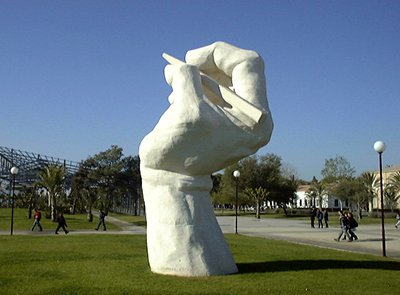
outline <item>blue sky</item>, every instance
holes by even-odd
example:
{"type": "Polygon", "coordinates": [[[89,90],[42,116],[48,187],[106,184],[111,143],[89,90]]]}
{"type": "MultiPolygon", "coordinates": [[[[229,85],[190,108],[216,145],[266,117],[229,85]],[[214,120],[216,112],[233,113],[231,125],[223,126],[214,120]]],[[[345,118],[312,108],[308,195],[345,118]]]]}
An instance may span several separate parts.
{"type": "Polygon", "coordinates": [[[384,165],[400,165],[400,136],[399,132],[400,86],[400,1],[295,1],[247,1],[0,1],[0,145],[42,154],[78,161],[105,150],[114,144],[123,147],[125,155],[137,155],[140,141],[154,126],[158,119],[168,106],[167,98],[171,90],[163,78],[163,69],[166,63],[160,56],[164,51],[182,59],[187,50],[204,46],[216,41],[225,41],[234,45],[259,52],[265,60],[269,102],[275,125],[270,144],[260,150],[258,154],[275,153],[296,170],[299,177],[308,180],[315,176],[319,178],[325,159],[343,155],[359,173],[378,168],[378,157],[372,146],[376,140],[384,140],[388,147],[383,156],[384,165]]]}

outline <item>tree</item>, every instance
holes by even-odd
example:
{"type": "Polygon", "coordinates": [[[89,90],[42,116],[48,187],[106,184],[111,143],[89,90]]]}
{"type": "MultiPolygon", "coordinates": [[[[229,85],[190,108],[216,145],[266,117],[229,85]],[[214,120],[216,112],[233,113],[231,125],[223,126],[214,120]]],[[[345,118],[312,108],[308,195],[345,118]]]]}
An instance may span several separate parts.
{"type": "Polygon", "coordinates": [[[117,186],[119,193],[117,195],[120,199],[118,203],[123,205],[122,207],[125,212],[124,213],[130,212],[133,208],[133,213],[136,217],[139,213],[140,209],[140,204],[143,203],[141,184],[140,164],[140,160],[138,156],[133,157],[129,156],[122,159],[122,170],[119,174],[118,172],[116,180],[117,182],[117,186]]]}
{"type": "Polygon", "coordinates": [[[351,166],[347,159],[342,156],[336,156],[335,158],[325,159],[325,165],[323,169],[321,170],[321,174],[323,177],[323,181],[327,183],[331,183],[345,178],[350,179],[348,178],[353,178],[355,173],[355,169],[351,166]]]}
{"type": "Polygon", "coordinates": [[[283,162],[281,166],[280,171],[281,176],[287,179],[292,179],[290,178],[296,179],[297,182],[299,182],[298,172],[297,172],[296,168],[291,165],[291,164],[283,162]]]}
{"type": "Polygon", "coordinates": [[[397,207],[400,200],[400,171],[395,172],[397,173],[392,174],[390,178],[389,179],[387,188],[385,194],[385,200],[387,204],[391,209],[392,211],[397,207]]]}
{"type": "Polygon", "coordinates": [[[392,174],[392,175],[389,180],[389,186],[398,194],[400,194],[400,171],[395,172],[397,173],[392,174]]]}
{"type": "Polygon", "coordinates": [[[292,208],[294,205],[295,207],[296,201],[298,197],[296,193],[301,182],[293,173],[288,179],[287,177],[287,182],[289,186],[290,186],[292,191],[293,191],[292,196],[289,200],[289,203],[292,204],[292,208]]]}
{"type": "Polygon", "coordinates": [[[223,211],[225,207],[226,206],[224,205],[229,203],[229,194],[225,194],[222,188],[222,175],[221,173],[211,174],[212,183],[213,181],[213,186],[210,193],[211,193],[211,200],[214,206],[215,207],[219,207],[223,213],[223,211]]]}
{"type": "Polygon", "coordinates": [[[107,150],[87,158],[86,160],[82,162],[78,171],[74,176],[73,181],[73,194],[88,212],[88,221],[92,220],[92,208],[98,207],[108,213],[109,209],[119,212],[132,213],[137,216],[140,212],[140,207],[142,203],[142,197],[140,167],[140,160],[138,156],[131,156],[123,157],[122,148],[116,146],[112,146],[107,150]]]}
{"type": "Polygon", "coordinates": [[[352,179],[344,178],[339,180],[336,184],[332,186],[331,192],[340,199],[342,203],[346,201],[357,204],[357,209],[360,214],[361,210],[361,205],[365,204],[368,199],[368,195],[366,192],[364,184],[358,179],[352,179]]]}
{"type": "Polygon", "coordinates": [[[291,179],[287,179],[283,177],[280,176],[275,184],[273,188],[270,192],[270,199],[276,203],[280,207],[284,210],[285,215],[287,216],[287,204],[292,202],[295,197],[295,193],[297,190],[297,184],[298,182],[291,179]]]}
{"type": "Polygon", "coordinates": [[[219,184],[219,188],[211,190],[211,194],[216,203],[220,203],[219,204],[224,207],[226,203],[227,204],[235,204],[235,193],[236,181],[238,181],[238,206],[245,204],[245,198],[243,198],[243,194],[244,188],[242,181],[242,171],[240,176],[238,180],[233,177],[233,171],[239,169],[238,163],[230,166],[226,168],[220,178],[219,184]]]}
{"type": "Polygon", "coordinates": [[[352,189],[353,194],[350,198],[351,202],[356,204],[359,219],[363,218],[362,217],[362,208],[368,206],[373,197],[373,195],[371,195],[370,187],[367,187],[362,175],[361,176],[353,180],[352,179],[353,191],[352,189]]]}
{"type": "Polygon", "coordinates": [[[124,168],[122,148],[113,145],[110,149],[99,153],[89,158],[82,163],[82,165],[87,171],[88,182],[87,184],[89,189],[96,189],[99,198],[98,200],[98,204],[102,210],[104,210],[107,215],[109,210],[114,204],[115,199],[113,198],[117,195],[117,191],[120,174],[124,168]]]}
{"type": "Polygon", "coordinates": [[[64,168],[59,166],[51,165],[44,168],[44,169],[39,172],[39,176],[40,180],[37,184],[38,186],[42,187],[46,190],[50,200],[51,218],[54,222],[56,220],[57,212],[57,203],[61,198],[64,192],[63,190],[63,186],[65,174],[64,168]]]}
{"type": "Polygon", "coordinates": [[[388,187],[384,192],[384,194],[385,206],[391,209],[392,213],[393,212],[397,205],[400,199],[400,197],[394,189],[390,187],[388,187]]]}
{"type": "Polygon", "coordinates": [[[74,175],[72,179],[72,195],[76,202],[73,202],[80,212],[87,212],[87,220],[92,223],[93,217],[92,210],[97,200],[97,188],[95,185],[95,180],[90,178],[89,174],[90,170],[84,160],[80,165],[78,171],[74,175]]]}
{"type": "Polygon", "coordinates": [[[27,187],[26,187],[21,191],[18,197],[18,206],[24,208],[28,208],[28,218],[31,219],[32,217],[32,212],[33,208],[37,207],[40,196],[36,185],[33,186],[27,187]]]}
{"type": "Polygon", "coordinates": [[[245,188],[245,194],[250,197],[250,198],[253,202],[254,205],[256,209],[256,218],[259,219],[260,219],[260,215],[261,207],[262,203],[266,200],[269,194],[269,193],[265,188],[259,187],[257,188],[245,188]]]}
{"type": "Polygon", "coordinates": [[[277,193],[279,185],[278,185],[280,178],[281,158],[274,154],[268,154],[264,156],[252,156],[241,160],[238,164],[238,168],[241,173],[240,180],[240,186],[246,197],[248,205],[256,207],[256,216],[258,219],[262,203],[268,199],[272,201],[277,201],[278,199],[277,193]]]}
{"type": "Polygon", "coordinates": [[[316,205],[316,200],[318,200],[319,206],[322,207],[322,197],[327,193],[326,189],[326,185],[322,182],[319,181],[314,177],[312,181],[311,180],[311,185],[309,189],[307,190],[306,195],[314,202],[311,202],[313,207],[317,206],[316,205]]]}
{"type": "Polygon", "coordinates": [[[365,193],[366,202],[368,206],[368,208],[372,209],[373,205],[372,206],[372,201],[375,196],[378,183],[378,179],[376,175],[368,172],[364,172],[359,178],[359,179],[363,186],[365,193]]]}
{"type": "Polygon", "coordinates": [[[273,189],[279,181],[280,177],[281,159],[280,157],[274,154],[268,154],[264,156],[254,156],[248,157],[242,160],[238,164],[238,168],[241,173],[240,181],[242,186],[250,188],[256,188],[261,187],[265,188],[269,191],[273,189]]]}
{"type": "Polygon", "coordinates": [[[221,178],[221,189],[219,193],[223,196],[229,196],[229,202],[234,204],[235,189],[236,181],[232,175],[233,171],[237,169],[240,171],[241,175],[238,180],[239,188],[239,205],[246,205],[255,206],[257,216],[263,202],[267,200],[276,203],[286,211],[286,204],[294,200],[294,193],[297,188],[298,182],[294,177],[286,178],[281,175],[281,158],[274,154],[268,154],[264,156],[251,156],[243,159],[236,164],[226,168],[221,178]]]}

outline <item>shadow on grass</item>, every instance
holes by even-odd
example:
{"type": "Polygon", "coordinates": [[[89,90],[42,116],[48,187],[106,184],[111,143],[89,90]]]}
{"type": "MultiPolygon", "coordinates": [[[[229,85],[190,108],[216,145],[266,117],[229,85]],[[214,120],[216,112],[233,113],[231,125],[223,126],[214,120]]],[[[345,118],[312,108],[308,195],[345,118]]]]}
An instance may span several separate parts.
{"type": "Polygon", "coordinates": [[[292,261],[274,261],[266,262],[244,263],[238,263],[239,274],[248,273],[280,272],[289,271],[316,270],[331,269],[371,269],[394,270],[400,271],[400,262],[394,261],[359,261],[337,260],[296,260],[292,261]]]}
{"type": "MultiPolygon", "coordinates": [[[[356,243],[371,242],[379,242],[383,240],[380,238],[375,238],[377,239],[373,238],[375,239],[361,239],[360,241],[360,239],[356,241],[356,243]]],[[[395,239],[389,238],[385,238],[385,241],[391,241],[395,239]]]]}

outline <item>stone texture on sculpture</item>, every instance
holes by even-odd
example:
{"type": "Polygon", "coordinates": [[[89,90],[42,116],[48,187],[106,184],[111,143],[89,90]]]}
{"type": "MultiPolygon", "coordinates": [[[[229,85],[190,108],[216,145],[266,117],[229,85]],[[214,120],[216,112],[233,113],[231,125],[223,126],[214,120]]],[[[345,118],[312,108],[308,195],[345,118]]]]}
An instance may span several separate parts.
{"type": "Polygon", "coordinates": [[[186,53],[186,63],[174,63],[165,67],[166,82],[173,88],[169,99],[170,105],[154,128],[142,141],[139,150],[143,190],[146,207],[148,256],[151,269],[155,273],[185,276],[223,275],[237,272],[237,268],[213,212],[210,196],[212,185],[210,174],[220,170],[255,152],[269,141],[273,127],[267,100],[263,59],[254,51],[241,49],[223,42],[218,42],[186,53]],[[262,111],[262,119],[255,121],[237,97],[232,97],[229,103],[221,97],[227,96],[225,87],[230,88],[239,96],[256,108],[262,111]],[[206,84],[217,82],[222,88],[206,84]]]}

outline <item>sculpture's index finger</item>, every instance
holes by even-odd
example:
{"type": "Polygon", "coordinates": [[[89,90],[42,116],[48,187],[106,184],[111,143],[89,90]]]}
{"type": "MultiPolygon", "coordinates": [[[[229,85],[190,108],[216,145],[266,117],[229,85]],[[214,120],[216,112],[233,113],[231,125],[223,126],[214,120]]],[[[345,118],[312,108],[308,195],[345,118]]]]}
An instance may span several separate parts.
{"type": "Polygon", "coordinates": [[[218,69],[215,63],[214,62],[214,51],[215,47],[214,44],[210,44],[212,45],[205,46],[197,49],[189,50],[186,54],[185,59],[188,64],[196,65],[200,70],[207,73],[209,72],[213,72],[217,69],[218,69]]]}
{"type": "Polygon", "coordinates": [[[218,67],[224,70],[225,73],[231,77],[233,87],[238,95],[245,98],[250,102],[256,106],[263,109],[268,110],[268,106],[266,94],[266,83],[264,62],[261,56],[256,51],[243,49],[231,45],[226,43],[218,43],[215,49],[214,56],[215,62],[218,67]]]}
{"type": "Polygon", "coordinates": [[[205,72],[212,72],[218,70],[223,72],[227,75],[231,77],[233,69],[239,64],[245,61],[250,61],[260,56],[255,51],[242,49],[224,42],[216,42],[210,45],[196,49],[191,50],[187,52],[186,57],[186,61],[187,63],[195,65],[199,67],[199,69],[205,72]]]}

